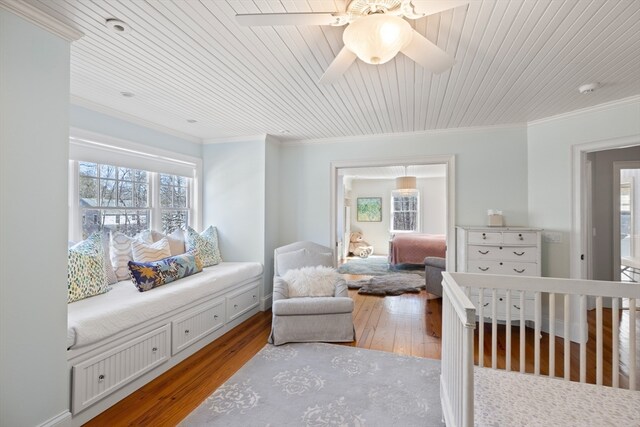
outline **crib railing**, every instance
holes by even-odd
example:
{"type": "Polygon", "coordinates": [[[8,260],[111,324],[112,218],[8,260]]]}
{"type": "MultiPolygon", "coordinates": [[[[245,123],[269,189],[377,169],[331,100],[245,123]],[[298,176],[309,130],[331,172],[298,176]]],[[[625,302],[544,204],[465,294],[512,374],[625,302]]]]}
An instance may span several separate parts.
{"type": "MultiPolygon", "coordinates": [[[[571,341],[579,342],[579,382],[587,382],[587,343],[589,335],[587,308],[591,298],[595,301],[595,383],[603,385],[604,357],[604,302],[611,303],[611,386],[620,387],[619,378],[620,354],[624,349],[620,348],[620,325],[625,328],[626,365],[628,369],[628,389],[636,390],[636,299],[640,298],[640,284],[629,283],[457,273],[443,273],[443,313],[441,395],[445,420],[448,426],[473,426],[473,388],[474,332],[476,316],[491,324],[491,368],[498,368],[498,346],[499,324],[504,340],[504,369],[512,370],[513,353],[518,349],[519,371],[525,373],[526,359],[526,331],[533,327],[533,374],[541,375],[541,338],[543,329],[548,335],[548,376],[555,377],[556,335],[563,336],[563,375],[565,380],[570,380],[571,364],[571,341]],[[629,298],[629,309],[625,324],[621,324],[620,298],[629,298]],[[518,326],[519,345],[512,344],[512,326],[518,326]],[[562,328],[556,328],[557,322],[562,328]]],[[[485,326],[483,322],[478,329],[478,366],[484,366],[485,353],[484,332],[485,326]]]]}

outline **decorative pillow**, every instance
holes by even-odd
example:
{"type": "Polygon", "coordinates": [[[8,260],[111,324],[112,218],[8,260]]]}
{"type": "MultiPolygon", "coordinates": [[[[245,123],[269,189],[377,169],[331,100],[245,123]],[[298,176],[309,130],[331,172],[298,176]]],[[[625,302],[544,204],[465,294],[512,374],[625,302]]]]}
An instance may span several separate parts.
{"type": "Polygon", "coordinates": [[[323,266],[315,266],[313,267],[305,267],[298,269],[289,270],[282,278],[288,284],[289,298],[302,297],[314,297],[333,296],[335,292],[335,285],[342,278],[334,268],[323,266]]]}
{"type": "Polygon", "coordinates": [[[184,232],[178,228],[168,235],[152,230],[150,231],[153,242],[156,242],[166,237],[169,242],[170,251],[172,256],[183,254],[186,252],[185,245],[185,239],[184,232]]]}
{"type": "Polygon", "coordinates": [[[105,272],[107,279],[107,283],[110,285],[118,282],[110,257],[110,248],[109,235],[107,231],[103,231],[101,235],[101,239],[103,247],[104,255],[104,266],[105,272]]]}
{"type": "Polygon", "coordinates": [[[298,268],[300,265],[317,266],[333,266],[333,258],[331,252],[323,253],[311,252],[304,248],[298,250],[279,254],[277,258],[278,275],[282,276],[289,270],[298,268]]]}
{"type": "Polygon", "coordinates": [[[168,238],[163,238],[156,242],[151,244],[137,240],[132,240],[131,245],[132,257],[135,262],[142,262],[142,263],[160,260],[171,256],[168,238]]]}
{"type": "Polygon", "coordinates": [[[128,266],[128,262],[132,260],[131,243],[135,239],[124,234],[122,232],[112,231],[110,239],[110,256],[113,268],[115,272],[118,281],[127,280],[130,276],[128,266]]]}
{"type": "Polygon", "coordinates": [[[204,267],[206,267],[219,264],[222,260],[218,245],[218,240],[217,227],[210,226],[199,235],[192,227],[187,227],[186,234],[185,245],[187,251],[196,251],[198,255],[201,259],[204,267]]]}
{"type": "Polygon", "coordinates": [[[68,303],[104,293],[110,290],[105,272],[104,257],[104,249],[101,234],[97,232],[88,237],[87,239],[69,248],[68,253],[68,303]]]}
{"type": "Polygon", "coordinates": [[[156,261],[150,262],[141,262],[129,261],[128,265],[130,270],[131,279],[139,291],[143,292],[179,279],[185,277],[201,272],[203,267],[201,261],[198,256],[192,253],[186,253],[181,255],[170,257],[156,261]]]}

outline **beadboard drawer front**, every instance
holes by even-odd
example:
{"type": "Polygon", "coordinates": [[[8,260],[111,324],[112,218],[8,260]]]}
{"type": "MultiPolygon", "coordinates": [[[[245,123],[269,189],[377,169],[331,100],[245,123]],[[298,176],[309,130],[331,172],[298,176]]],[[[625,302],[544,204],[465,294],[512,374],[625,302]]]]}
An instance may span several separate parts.
{"type": "Polygon", "coordinates": [[[468,250],[469,250],[468,257],[469,260],[499,260],[512,261],[535,262],[537,261],[537,247],[493,246],[469,245],[468,250]]]}
{"type": "Polygon", "coordinates": [[[259,303],[259,284],[243,289],[227,297],[227,311],[228,321],[231,321],[257,306],[259,303]]]}
{"type": "Polygon", "coordinates": [[[172,325],[172,354],[176,354],[208,334],[220,328],[224,325],[225,317],[225,309],[224,298],[221,298],[197,310],[193,311],[173,320],[172,325]]]}
{"type": "Polygon", "coordinates": [[[469,244],[498,244],[502,243],[502,233],[498,232],[469,231],[468,234],[468,240],[469,244]]]}
{"type": "Polygon", "coordinates": [[[505,231],[503,234],[503,242],[506,246],[508,244],[521,245],[537,245],[537,232],[515,232],[505,231]]]}
{"type": "Polygon", "coordinates": [[[534,276],[538,276],[537,265],[536,263],[521,262],[505,262],[489,260],[470,260],[468,264],[468,272],[473,273],[498,274],[509,275],[534,276]]]}
{"type": "MultiPolygon", "coordinates": [[[[499,290],[496,293],[496,318],[499,320],[506,320],[506,292],[499,290]]],[[[512,292],[510,305],[511,307],[511,319],[516,321],[520,319],[523,308],[521,304],[519,292],[512,292]]],[[[535,316],[535,302],[534,295],[530,293],[525,295],[524,304],[524,320],[533,320],[535,316]]],[[[486,288],[483,293],[483,318],[491,319],[493,310],[492,290],[486,288]]],[[[470,291],[469,299],[477,306],[479,299],[477,288],[470,291]]],[[[476,315],[479,315],[479,310],[476,310],[476,315]]]]}
{"type": "Polygon", "coordinates": [[[72,384],[73,390],[72,413],[75,415],[101,399],[166,361],[170,358],[170,328],[168,324],[162,327],[140,336],[101,355],[77,364],[72,367],[72,384]]]}

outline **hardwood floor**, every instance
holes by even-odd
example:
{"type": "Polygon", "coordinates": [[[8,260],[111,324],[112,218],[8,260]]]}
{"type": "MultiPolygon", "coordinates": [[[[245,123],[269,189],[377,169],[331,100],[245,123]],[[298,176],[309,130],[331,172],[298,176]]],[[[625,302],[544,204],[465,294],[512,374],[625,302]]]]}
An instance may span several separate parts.
{"type": "MultiPolygon", "coordinates": [[[[256,315],[175,367],[121,401],[86,424],[88,426],[171,426],[176,425],[257,353],[266,343],[270,329],[271,311],[256,315]]],[[[355,302],[354,319],[357,341],[346,345],[401,354],[439,359],[441,350],[441,300],[425,292],[388,297],[365,296],[349,291],[355,302]]],[[[611,320],[605,327],[605,383],[611,384],[611,320]]],[[[588,367],[587,381],[595,383],[595,336],[589,339],[587,355],[588,367]]],[[[527,328],[526,362],[527,372],[533,372],[533,331],[527,328]]],[[[548,336],[543,334],[541,346],[541,371],[546,374],[548,370],[548,336]]],[[[571,378],[578,378],[579,345],[571,345],[571,378]]],[[[563,340],[556,337],[556,375],[562,376],[563,340]]],[[[491,364],[491,324],[485,324],[485,364],[491,364]]],[[[505,345],[500,336],[504,337],[504,327],[500,327],[498,343],[498,366],[505,366],[505,345]]],[[[513,360],[513,369],[518,368],[518,330],[513,329],[513,339],[516,356],[513,360]]],[[[625,359],[620,361],[621,371],[625,372],[629,361],[625,359]]],[[[594,323],[595,313],[589,312],[590,325],[594,323]]],[[[626,376],[622,375],[621,384],[626,387],[626,376]]]]}

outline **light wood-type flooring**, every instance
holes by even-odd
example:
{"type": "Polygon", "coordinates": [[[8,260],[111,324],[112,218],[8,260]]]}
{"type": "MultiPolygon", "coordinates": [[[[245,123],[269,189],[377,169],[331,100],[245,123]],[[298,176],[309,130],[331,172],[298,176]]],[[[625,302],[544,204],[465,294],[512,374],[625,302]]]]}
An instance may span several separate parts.
{"type": "MultiPolygon", "coordinates": [[[[270,329],[271,311],[256,315],[175,367],[121,401],[86,424],[90,426],[171,426],[176,425],[249,360],[265,345],[270,329]]],[[[362,296],[353,291],[349,291],[355,302],[354,319],[357,341],[349,345],[401,354],[439,359],[441,348],[441,300],[425,292],[389,297],[362,296]]],[[[610,321],[605,326],[605,383],[611,383],[610,321]]],[[[595,337],[589,340],[588,355],[588,382],[595,382],[595,337]]],[[[527,328],[526,363],[528,372],[533,372],[533,331],[527,328]]],[[[485,324],[485,365],[491,365],[491,324],[485,324]]],[[[562,375],[563,339],[556,338],[556,375],[562,375]]],[[[571,353],[572,361],[571,378],[578,378],[579,346],[572,345],[571,353]]],[[[546,374],[548,370],[548,337],[543,333],[541,371],[546,374]]],[[[503,338],[499,338],[498,366],[505,366],[503,338]]],[[[518,347],[518,330],[513,328],[513,346],[518,347]]],[[[621,371],[626,372],[628,358],[620,361],[621,371]]],[[[518,349],[515,347],[514,370],[518,367],[518,349]]],[[[590,311],[589,318],[592,330],[595,315],[590,311]]],[[[621,385],[628,383],[626,376],[622,375],[621,385]]],[[[621,346],[625,345],[624,331],[621,337],[621,346]]],[[[504,336],[499,330],[499,337],[504,336]]]]}

